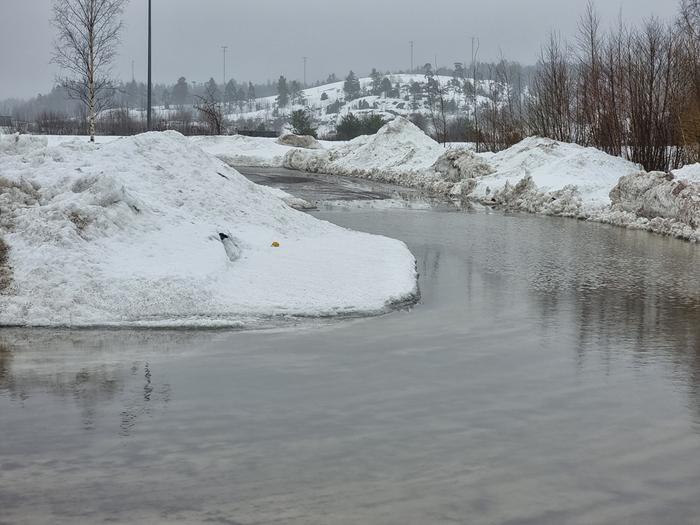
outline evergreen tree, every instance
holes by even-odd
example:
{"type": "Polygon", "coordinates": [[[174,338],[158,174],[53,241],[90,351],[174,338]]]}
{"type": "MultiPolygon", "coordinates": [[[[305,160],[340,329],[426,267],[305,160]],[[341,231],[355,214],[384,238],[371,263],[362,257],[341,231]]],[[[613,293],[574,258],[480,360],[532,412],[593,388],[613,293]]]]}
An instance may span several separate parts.
{"type": "Polygon", "coordinates": [[[293,133],[297,135],[307,135],[316,137],[316,130],[311,116],[307,110],[296,110],[291,115],[290,123],[291,123],[293,129],[293,133]]]}
{"type": "Polygon", "coordinates": [[[361,135],[361,125],[359,120],[353,113],[349,113],[342,117],[341,121],[337,124],[336,129],[337,138],[340,140],[350,140],[361,135]]]}
{"type": "Polygon", "coordinates": [[[337,138],[341,140],[350,140],[361,135],[369,135],[376,134],[386,123],[380,115],[373,114],[363,116],[359,118],[352,113],[348,113],[347,115],[343,116],[340,122],[336,127],[337,138]]]}
{"type": "Polygon", "coordinates": [[[172,100],[170,92],[168,89],[164,89],[161,96],[165,109],[169,109],[172,100]]]}
{"type": "Polygon", "coordinates": [[[205,87],[205,92],[208,98],[209,98],[214,102],[220,102],[220,93],[219,88],[216,82],[213,78],[210,78],[205,87]]]}
{"type": "Polygon", "coordinates": [[[256,99],[256,93],[255,88],[252,82],[249,82],[248,89],[248,101],[252,101],[256,99]]]}
{"type": "Polygon", "coordinates": [[[380,89],[380,93],[383,93],[385,96],[390,97],[393,95],[393,87],[391,82],[389,78],[388,77],[384,77],[381,82],[380,89]]]}
{"type": "Polygon", "coordinates": [[[381,94],[381,90],[382,76],[374,67],[370,75],[371,79],[371,94],[377,96],[381,94]]]}
{"type": "Polygon", "coordinates": [[[237,91],[237,86],[235,80],[231,79],[227,84],[225,88],[224,96],[224,100],[227,104],[231,104],[235,103],[236,99],[237,91]]]}
{"type": "Polygon", "coordinates": [[[237,91],[236,96],[236,100],[238,104],[240,110],[242,111],[247,99],[247,95],[246,91],[243,86],[240,86],[237,91]]]}
{"type": "Polygon", "coordinates": [[[466,75],[466,71],[462,63],[456,62],[454,65],[453,79],[452,77],[451,83],[452,87],[457,91],[461,91],[466,75]]]}
{"type": "Polygon", "coordinates": [[[277,100],[278,106],[282,108],[287,106],[289,102],[289,91],[286,78],[284,76],[280,76],[277,85],[277,100]]]}
{"type": "Polygon", "coordinates": [[[176,105],[183,105],[187,103],[189,98],[189,87],[185,77],[180,77],[177,82],[177,84],[173,87],[172,98],[172,102],[176,105]]]}
{"type": "Polygon", "coordinates": [[[356,77],[355,73],[351,70],[345,80],[344,86],[344,90],[347,100],[353,100],[359,97],[361,92],[361,87],[359,79],[356,77]]]}

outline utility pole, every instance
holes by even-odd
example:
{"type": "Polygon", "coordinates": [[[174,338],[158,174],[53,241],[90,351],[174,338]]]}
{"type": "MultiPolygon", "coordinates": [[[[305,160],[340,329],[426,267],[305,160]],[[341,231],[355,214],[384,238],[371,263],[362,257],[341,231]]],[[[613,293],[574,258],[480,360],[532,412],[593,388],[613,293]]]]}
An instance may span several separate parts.
{"type": "Polygon", "coordinates": [[[147,99],[147,131],[151,131],[152,127],[152,4],[151,0],[148,0],[148,76],[147,99]]]}
{"type": "Polygon", "coordinates": [[[478,38],[472,36],[472,71],[473,93],[473,103],[474,125],[476,151],[479,152],[480,148],[478,123],[477,106],[477,65],[476,63],[480,46],[480,42],[478,38]]]}
{"type": "Polygon", "coordinates": [[[222,46],[221,48],[223,52],[223,86],[224,90],[225,90],[227,78],[226,77],[226,54],[228,47],[229,46],[222,46]]]}
{"type": "Polygon", "coordinates": [[[410,52],[411,60],[410,73],[413,73],[414,69],[414,41],[412,40],[409,42],[410,46],[410,52]]]}
{"type": "Polygon", "coordinates": [[[303,87],[306,88],[307,84],[307,63],[308,57],[304,56],[303,59],[304,70],[303,81],[303,87]]]}

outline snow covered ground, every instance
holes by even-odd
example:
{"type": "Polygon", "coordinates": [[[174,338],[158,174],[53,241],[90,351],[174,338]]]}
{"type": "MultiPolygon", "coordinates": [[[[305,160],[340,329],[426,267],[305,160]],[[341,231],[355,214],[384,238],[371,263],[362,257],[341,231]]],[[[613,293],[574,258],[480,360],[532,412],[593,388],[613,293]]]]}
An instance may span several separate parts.
{"type": "Polygon", "coordinates": [[[9,247],[10,286],[0,292],[0,325],[61,326],[248,326],[276,316],[325,316],[378,313],[395,304],[412,300],[417,292],[415,260],[405,245],[399,241],[344,229],[289,208],[279,197],[284,194],[254,184],[183,136],[173,132],[147,134],[90,145],[84,138],[48,144],[46,137],[0,136],[0,236],[9,247]]]}
{"type": "MultiPolygon", "coordinates": [[[[428,81],[424,73],[414,74],[391,74],[385,76],[391,83],[394,93],[390,94],[372,95],[372,78],[366,77],[358,79],[363,95],[352,100],[346,100],[343,80],[301,90],[299,99],[280,109],[276,95],[258,98],[240,107],[232,106],[226,117],[232,121],[240,120],[251,121],[271,125],[280,117],[288,116],[295,110],[308,110],[318,126],[319,136],[333,135],[341,118],[351,112],[356,115],[368,113],[381,116],[391,121],[396,115],[406,117],[413,114],[428,115],[430,111],[426,97],[422,96],[415,98],[410,86],[414,83],[425,88],[428,81]]],[[[480,106],[493,102],[487,95],[496,89],[505,90],[508,86],[487,80],[478,80],[476,86],[479,93],[475,97],[465,91],[464,84],[474,85],[474,81],[470,79],[461,80],[458,87],[454,78],[447,76],[434,76],[435,80],[444,88],[445,98],[453,108],[459,108],[469,114],[475,105],[480,106]]]]}

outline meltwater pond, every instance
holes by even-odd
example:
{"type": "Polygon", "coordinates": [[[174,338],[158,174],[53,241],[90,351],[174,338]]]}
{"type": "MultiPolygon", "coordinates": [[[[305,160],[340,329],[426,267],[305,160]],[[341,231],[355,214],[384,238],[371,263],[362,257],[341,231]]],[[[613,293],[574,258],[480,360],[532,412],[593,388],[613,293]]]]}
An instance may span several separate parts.
{"type": "Polygon", "coordinates": [[[155,523],[418,525],[450,523],[477,524],[697,524],[700,519],[700,247],[654,235],[572,220],[480,212],[354,209],[319,213],[319,217],[350,227],[406,240],[418,261],[422,299],[413,309],[383,316],[256,332],[71,332],[3,330],[0,334],[0,524],[155,523]]]}

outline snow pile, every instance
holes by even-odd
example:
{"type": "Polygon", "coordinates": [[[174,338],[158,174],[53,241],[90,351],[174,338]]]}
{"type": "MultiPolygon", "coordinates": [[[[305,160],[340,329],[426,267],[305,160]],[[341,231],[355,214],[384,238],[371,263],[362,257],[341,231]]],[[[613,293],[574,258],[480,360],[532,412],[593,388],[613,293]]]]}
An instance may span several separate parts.
{"type": "Polygon", "coordinates": [[[438,193],[450,193],[455,182],[446,181],[444,177],[430,168],[446,150],[408,120],[398,117],[381,128],[376,135],[358,137],[351,141],[323,151],[310,151],[294,149],[288,152],[284,160],[284,167],[305,171],[325,173],[336,175],[357,177],[429,190],[438,193]]]}
{"type": "Polygon", "coordinates": [[[435,162],[431,167],[432,170],[440,175],[445,181],[455,183],[449,192],[455,196],[467,196],[473,191],[477,184],[477,180],[494,172],[492,166],[479,156],[472,151],[464,148],[455,148],[444,152],[435,162]]]}
{"type": "Polygon", "coordinates": [[[694,164],[687,165],[682,168],[673,171],[675,178],[689,182],[695,182],[700,183],[700,163],[696,163],[694,164]]]}
{"type": "Polygon", "coordinates": [[[587,216],[582,212],[583,206],[581,194],[576,186],[568,185],[556,190],[543,191],[536,185],[531,175],[527,175],[513,186],[507,179],[504,187],[496,190],[488,196],[488,202],[493,205],[501,206],[505,208],[548,215],[585,218],[587,216]]]}
{"type": "Polygon", "coordinates": [[[588,216],[592,211],[610,205],[609,193],[621,177],[640,171],[640,166],[623,159],[609,155],[599,150],[537,137],[530,137],[511,147],[487,158],[494,170],[492,174],[479,179],[473,194],[477,198],[484,201],[508,204],[520,209],[576,216],[588,216]],[[566,203],[558,202],[551,211],[545,203],[548,199],[561,201],[562,197],[570,200],[566,203]],[[528,191],[511,192],[522,180],[528,191]],[[515,196],[515,200],[508,200],[509,195],[515,196]]]}
{"type": "Polygon", "coordinates": [[[321,145],[314,137],[305,135],[297,135],[290,133],[283,135],[277,139],[277,143],[281,145],[298,148],[315,149],[322,149],[321,145]]]}
{"type": "Polygon", "coordinates": [[[489,175],[494,171],[492,166],[481,157],[470,150],[462,148],[455,148],[444,152],[435,162],[432,166],[433,170],[441,174],[445,180],[452,182],[459,182],[466,179],[477,179],[489,175]]]}
{"type": "Polygon", "coordinates": [[[659,172],[641,172],[623,177],[610,193],[612,204],[610,209],[593,218],[608,223],[646,230],[694,241],[700,241],[700,182],[691,182],[675,179],[674,176],[659,172]]]}
{"type": "Polygon", "coordinates": [[[284,158],[290,147],[279,144],[275,138],[264,138],[248,137],[240,135],[230,136],[203,136],[189,138],[193,143],[201,148],[206,152],[215,156],[230,166],[275,167],[282,167],[284,158]]]}
{"type": "Polygon", "coordinates": [[[45,136],[23,135],[17,133],[13,134],[5,135],[0,135],[0,155],[17,155],[30,152],[38,147],[46,146],[48,143],[48,138],[45,136]]]}
{"type": "Polygon", "coordinates": [[[391,305],[412,299],[416,293],[415,260],[402,242],[347,230],[289,208],[269,190],[256,185],[175,132],[145,134],[95,146],[83,140],[52,147],[28,137],[2,139],[0,146],[0,172],[4,178],[0,190],[0,236],[9,246],[7,266],[11,273],[9,287],[0,293],[0,325],[65,326],[234,326],[260,322],[273,316],[316,316],[383,312],[391,305]]]}

